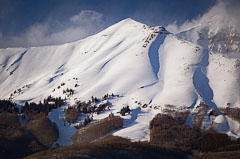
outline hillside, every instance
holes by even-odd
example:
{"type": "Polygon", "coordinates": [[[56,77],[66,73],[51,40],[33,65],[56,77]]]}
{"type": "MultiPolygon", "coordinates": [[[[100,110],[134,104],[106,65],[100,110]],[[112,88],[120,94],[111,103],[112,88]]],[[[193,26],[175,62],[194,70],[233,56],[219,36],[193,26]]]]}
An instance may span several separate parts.
{"type": "MultiPolygon", "coordinates": [[[[130,114],[123,116],[124,120],[123,128],[115,132],[114,135],[128,138],[134,141],[143,140],[149,140],[149,123],[157,113],[165,113],[170,110],[183,112],[187,110],[190,112],[185,124],[193,126],[197,120],[201,121],[200,128],[205,130],[213,126],[218,132],[223,132],[234,138],[240,138],[239,123],[225,115],[220,109],[225,108],[240,108],[240,75],[239,48],[232,49],[227,55],[223,48],[216,49],[216,43],[222,40],[226,35],[219,35],[222,39],[209,42],[209,39],[220,39],[211,37],[204,39],[193,40],[189,37],[195,28],[184,31],[175,35],[169,32],[162,26],[151,27],[130,19],[126,19],[94,35],[78,41],[61,45],[24,48],[12,48],[0,49],[0,99],[10,99],[21,105],[27,101],[38,102],[49,96],[66,98],[68,104],[64,107],[52,110],[47,116],[58,125],[59,137],[57,143],[61,145],[71,145],[71,137],[76,130],[75,125],[84,119],[83,115],[79,117],[75,124],[70,125],[64,123],[64,111],[69,105],[73,105],[78,101],[90,101],[92,96],[100,98],[107,94],[115,94],[110,98],[95,104],[96,107],[105,102],[111,102],[111,108],[99,114],[93,113],[94,122],[104,118],[111,113],[117,114],[125,106],[129,106],[131,110],[130,114]],[[208,115],[214,110],[217,115],[208,115]],[[73,89],[70,94],[67,90],[73,89]]],[[[206,37],[210,33],[206,30],[200,34],[206,37]]]]}

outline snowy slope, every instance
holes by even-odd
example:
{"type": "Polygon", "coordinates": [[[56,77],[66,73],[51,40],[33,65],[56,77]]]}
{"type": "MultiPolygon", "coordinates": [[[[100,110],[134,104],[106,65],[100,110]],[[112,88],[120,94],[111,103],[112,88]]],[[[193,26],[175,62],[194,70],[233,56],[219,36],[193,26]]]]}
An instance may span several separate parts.
{"type": "MultiPolygon", "coordinates": [[[[126,19],[108,28],[97,34],[75,42],[62,45],[40,47],[22,48],[14,48],[0,49],[0,99],[6,99],[11,98],[18,103],[22,103],[26,101],[33,101],[37,102],[50,95],[57,97],[60,96],[65,97],[63,90],[70,88],[76,90],[72,97],[68,98],[70,104],[74,104],[76,100],[88,101],[92,96],[101,97],[108,93],[113,93],[119,95],[119,98],[114,98],[110,101],[114,106],[108,111],[99,115],[94,115],[94,119],[97,120],[104,118],[111,112],[117,113],[124,106],[129,105],[131,109],[131,114],[124,117],[124,128],[113,134],[129,138],[133,140],[149,140],[149,121],[168,104],[173,105],[176,109],[189,108],[193,111],[198,103],[202,101],[209,105],[210,109],[214,109],[220,114],[219,107],[225,107],[227,103],[231,103],[231,107],[240,107],[239,76],[239,57],[226,57],[221,54],[211,54],[207,47],[185,37],[192,35],[186,31],[175,35],[171,34],[162,27],[150,27],[130,19],[126,19]],[[149,104],[148,108],[142,108],[141,104],[149,104]]],[[[63,141],[64,138],[70,138],[69,134],[74,132],[73,126],[65,126],[70,130],[64,130],[65,134],[60,134],[59,142],[63,145],[70,144],[70,140],[63,141]]],[[[63,110],[56,110],[48,114],[50,119],[56,122],[61,129],[62,119],[55,114],[60,113],[61,115],[63,110]]]]}
{"type": "Polygon", "coordinates": [[[209,81],[209,87],[210,85],[212,99],[218,107],[227,107],[227,103],[231,107],[240,107],[240,71],[239,73],[240,67],[240,50],[239,52],[240,46],[240,34],[236,27],[229,24],[231,22],[225,23],[229,26],[222,28],[218,23],[214,25],[214,22],[217,21],[217,22],[222,21],[221,17],[216,16],[206,23],[200,24],[194,27],[182,32],[178,33],[177,36],[193,43],[201,46],[208,52],[207,59],[207,66],[205,72],[209,81]]]}

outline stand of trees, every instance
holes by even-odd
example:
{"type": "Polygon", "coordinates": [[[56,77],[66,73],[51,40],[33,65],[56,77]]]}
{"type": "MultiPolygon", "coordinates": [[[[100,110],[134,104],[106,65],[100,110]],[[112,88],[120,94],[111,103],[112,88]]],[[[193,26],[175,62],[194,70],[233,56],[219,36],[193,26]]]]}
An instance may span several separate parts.
{"type": "Polygon", "coordinates": [[[19,110],[16,106],[16,104],[9,100],[0,100],[0,113],[6,112],[9,113],[18,113],[19,111],[19,110]]]}
{"type": "Polygon", "coordinates": [[[94,105],[97,101],[97,103],[101,101],[95,97],[92,97],[92,100],[88,102],[83,102],[79,101],[73,106],[68,107],[65,111],[65,118],[69,123],[73,123],[77,121],[78,117],[82,114],[92,114],[94,113],[99,114],[105,110],[110,108],[113,105],[109,102],[107,102],[103,104],[99,104],[98,106],[94,105]]]}
{"type": "Polygon", "coordinates": [[[127,107],[123,107],[120,111],[120,114],[123,116],[125,116],[126,113],[130,114],[130,110],[131,111],[129,107],[130,106],[125,106],[127,107]]]}
{"type": "Polygon", "coordinates": [[[45,150],[49,148],[58,138],[59,133],[56,124],[51,122],[51,121],[47,116],[48,112],[52,109],[60,107],[65,102],[60,98],[55,98],[48,96],[43,102],[39,102],[38,104],[34,103],[30,103],[26,102],[22,108],[20,112],[16,104],[8,100],[0,100],[0,154],[1,158],[14,158],[12,159],[22,158],[33,153],[45,150]],[[21,118],[24,121],[20,122],[21,118]]]}
{"type": "Polygon", "coordinates": [[[122,127],[123,125],[123,120],[121,117],[112,115],[99,121],[92,124],[82,129],[80,129],[76,132],[72,138],[73,140],[73,144],[85,144],[100,138],[111,132],[122,127]]]}
{"type": "Polygon", "coordinates": [[[44,99],[43,103],[41,102],[37,103],[39,104],[32,102],[30,103],[26,102],[22,108],[21,113],[28,114],[36,114],[43,113],[48,114],[48,112],[49,112],[53,109],[55,109],[62,106],[64,104],[64,100],[60,97],[56,98],[51,97],[51,95],[49,96],[45,99],[44,99]]]}
{"type": "Polygon", "coordinates": [[[240,158],[240,139],[235,140],[231,140],[228,135],[216,132],[211,128],[209,130],[202,132],[197,128],[192,128],[182,122],[182,120],[179,120],[179,117],[175,118],[168,114],[157,114],[152,120],[149,127],[150,131],[150,144],[169,150],[175,150],[193,154],[193,159],[219,159],[240,158]]]}
{"type": "Polygon", "coordinates": [[[93,116],[89,117],[88,115],[84,120],[84,121],[79,123],[74,127],[78,129],[85,127],[90,124],[93,120],[93,116]]]}

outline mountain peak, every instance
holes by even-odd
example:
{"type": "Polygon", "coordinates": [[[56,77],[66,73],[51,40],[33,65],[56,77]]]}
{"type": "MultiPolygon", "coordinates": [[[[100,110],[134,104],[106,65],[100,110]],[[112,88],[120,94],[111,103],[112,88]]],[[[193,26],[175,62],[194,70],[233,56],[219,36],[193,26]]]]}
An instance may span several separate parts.
{"type": "Polygon", "coordinates": [[[135,23],[141,23],[131,18],[125,18],[127,19],[123,19],[122,22],[126,22],[135,23]]]}
{"type": "Polygon", "coordinates": [[[127,18],[125,19],[124,19],[117,23],[115,24],[124,24],[136,26],[137,25],[144,25],[144,24],[135,20],[131,18],[127,18]]]}

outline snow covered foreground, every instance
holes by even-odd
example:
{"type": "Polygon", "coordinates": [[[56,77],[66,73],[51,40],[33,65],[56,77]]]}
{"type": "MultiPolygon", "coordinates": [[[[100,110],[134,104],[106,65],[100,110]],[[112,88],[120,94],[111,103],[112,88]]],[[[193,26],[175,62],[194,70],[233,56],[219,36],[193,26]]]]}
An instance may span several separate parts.
{"type": "MultiPolygon", "coordinates": [[[[149,121],[167,105],[173,105],[175,109],[182,111],[188,109],[191,113],[187,120],[187,124],[192,125],[193,120],[190,116],[195,112],[200,102],[204,102],[209,106],[209,110],[214,109],[220,115],[215,118],[204,119],[203,127],[209,127],[214,121],[215,125],[215,130],[225,133],[233,137],[240,137],[239,123],[221,115],[220,108],[225,107],[240,108],[240,70],[239,53],[234,52],[226,55],[222,53],[214,52],[210,50],[208,45],[203,42],[190,40],[192,29],[175,35],[168,32],[162,27],[150,27],[130,19],[126,19],[112,26],[97,34],[76,42],[53,46],[22,48],[12,48],[0,49],[0,99],[6,99],[11,98],[20,104],[26,101],[32,101],[37,102],[44,99],[49,95],[66,98],[62,91],[71,88],[76,92],[68,100],[71,106],[77,100],[86,101],[90,100],[92,95],[100,98],[107,93],[119,95],[119,98],[113,98],[110,102],[114,105],[111,109],[99,115],[94,115],[94,120],[98,120],[106,117],[111,112],[117,114],[123,106],[129,105],[131,109],[131,114],[124,117],[124,128],[114,133],[114,134],[132,139],[133,141],[149,139],[149,121]],[[148,104],[146,108],[140,106],[144,104],[148,104]]],[[[67,125],[63,126],[63,109],[60,108],[49,113],[49,118],[56,123],[60,131],[60,136],[59,140],[60,145],[66,145],[71,144],[70,136],[77,130],[72,126],[67,125]]]]}

